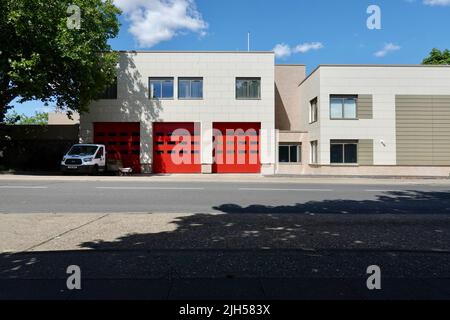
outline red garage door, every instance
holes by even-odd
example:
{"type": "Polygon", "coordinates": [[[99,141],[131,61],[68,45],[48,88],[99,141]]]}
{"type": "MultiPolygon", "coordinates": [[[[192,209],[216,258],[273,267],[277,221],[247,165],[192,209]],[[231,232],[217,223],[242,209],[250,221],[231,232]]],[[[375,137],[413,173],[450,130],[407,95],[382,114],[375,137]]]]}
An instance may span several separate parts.
{"type": "Polygon", "coordinates": [[[260,154],[260,123],[214,123],[214,147],[213,156],[214,158],[213,173],[261,173],[260,154]]]}
{"type": "Polygon", "coordinates": [[[140,123],[94,123],[94,143],[106,145],[107,155],[107,159],[121,160],[124,167],[132,167],[134,173],[141,173],[140,158],[140,123]]]}
{"type": "Polygon", "coordinates": [[[201,158],[200,149],[201,143],[199,125],[192,123],[154,123],[153,127],[154,143],[153,172],[156,173],[201,173],[201,158]]]}

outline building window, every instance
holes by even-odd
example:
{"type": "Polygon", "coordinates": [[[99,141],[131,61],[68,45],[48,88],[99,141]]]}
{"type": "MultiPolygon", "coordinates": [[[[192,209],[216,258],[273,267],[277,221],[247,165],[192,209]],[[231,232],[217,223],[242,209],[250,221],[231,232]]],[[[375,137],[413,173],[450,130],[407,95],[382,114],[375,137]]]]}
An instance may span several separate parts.
{"type": "Polygon", "coordinates": [[[179,99],[203,99],[203,78],[179,78],[178,85],[178,95],[179,99]]]}
{"type": "Polygon", "coordinates": [[[310,158],[311,164],[317,164],[318,162],[318,141],[313,141],[310,143],[311,147],[311,160],[310,158]]]}
{"type": "Polygon", "coordinates": [[[173,99],[174,95],[174,78],[149,78],[149,82],[150,98],[153,99],[173,99]]]}
{"type": "Polygon", "coordinates": [[[358,162],[357,150],[358,150],[358,141],[331,141],[330,150],[330,160],[331,164],[357,164],[358,162]]]}
{"type": "Polygon", "coordinates": [[[261,78],[236,78],[236,99],[260,99],[261,97],[261,78]]]}
{"type": "Polygon", "coordinates": [[[357,119],[357,96],[335,96],[331,95],[330,98],[330,119],[357,119]]]}
{"type": "Polygon", "coordinates": [[[310,101],[310,124],[318,121],[318,99],[316,98],[310,101]]]}
{"type": "Polygon", "coordinates": [[[279,162],[282,163],[300,163],[301,161],[301,144],[280,144],[279,147],[279,162]]]}
{"type": "Polygon", "coordinates": [[[113,100],[117,99],[117,77],[116,77],[113,83],[100,95],[99,99],[109,100],[113,100]]]}

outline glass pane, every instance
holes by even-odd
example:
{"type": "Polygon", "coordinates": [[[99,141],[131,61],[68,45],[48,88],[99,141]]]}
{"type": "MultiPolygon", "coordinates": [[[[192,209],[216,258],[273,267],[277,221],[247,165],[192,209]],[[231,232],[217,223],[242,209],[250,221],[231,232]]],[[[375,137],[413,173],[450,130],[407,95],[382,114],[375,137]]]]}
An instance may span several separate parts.
{"type": "Polygon", "coordinates": [[[332,144],[330,148],[330,162],[333,164],[338,164],[343,163],[343,145],[341,144],[332,144]]]}
{"type": "Polygon", "coordinates": [[[150,83],[150,89],[151,97],[154,98],[161,98],[161,82],[158,80],[151,80],[150,83]]]}
{"type": "Polygon", "coordinates": [[[294,145],[296,146],[290,146],[290,162],[294,163],[298,162],[298,146],[294,145]]]}
{"type": "Polygon", "coordinates": [[[331,99],[330,102],[330,115],[332,119],[338,119],[343,118],[342,109],[342,99],[331,99]]]}
{"type": "Polygon", "coordinates": [[[345,163],[356,164],[357,162],[357,144],[347,144],[349,145],[345,145],[345,163]]]}
{"type": "Polygon", "coordinates": [[[316,162],[317,164],[317,142],[311,142],[311,163],[315,164],[316,162]]]}
{"type": "Polygon", "coordinates": [[[344,104],[344,117],[347,119],[355,119],[357,115],[356,108],[356,100],[352,98],[350,99],[345,99],[344,104]]]}
{"type": "Polygon", "coordinates": [[[289,161],[289,146],[279,146],[279,162],[282,163],[288,163],[289,161]]]}
{"type": "Polygon", "coordinates": [[[174,91],[173,88],[173,80],[166,80],[162,82],[162,98],[173,98],[174,91]]]}
{"type": "Polygon", "coordinates": [[[253,81],[249,81],[249,98],[251,98],[256,99],[260,97],[260,81],[258,80],[251,80],[253,81]]]}
{"type": "Polygon", "coordinates": [[[312,103],[311,101],[311,112],[310,110],[311,117],[310,121],[312,122],[316,122],[317,120],[317,101],[313,101],[312,103]]]}
{"type": "Polygon", "coordinates": [[[190,97],[189,93],[190,85],[190,81],[188,80],[179,80],[179,92],[178,94],[180,98],[188,98],[190,97]]]}
{"type": "Polygon", "coordinates": [[[243,80],[237,80],[236,83],[236,94],[237,98],[245,98],[247,95],[247,82],[243,80]]]}
{"type": "Polygon", "coordinates": [[[202,98],[203,96],[203,81],[201,80],[193,80],[191,83],[191,97],[194,98],[202,98]]]}

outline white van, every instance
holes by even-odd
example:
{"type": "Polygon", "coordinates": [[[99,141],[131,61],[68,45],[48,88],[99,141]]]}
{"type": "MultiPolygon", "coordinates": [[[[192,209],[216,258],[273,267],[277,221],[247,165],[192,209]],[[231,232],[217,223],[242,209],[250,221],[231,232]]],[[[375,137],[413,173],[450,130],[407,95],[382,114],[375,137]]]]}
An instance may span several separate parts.
{"type": "Polygon", "coordinates": [[[106,149],[104,145],[90,144],[79,144],[71,146],[71,148],[63,158],[61,162],[61,171],[64,173],[74,172],[75,173],[82,173],[95,174],[106,171],[106,149]]]}

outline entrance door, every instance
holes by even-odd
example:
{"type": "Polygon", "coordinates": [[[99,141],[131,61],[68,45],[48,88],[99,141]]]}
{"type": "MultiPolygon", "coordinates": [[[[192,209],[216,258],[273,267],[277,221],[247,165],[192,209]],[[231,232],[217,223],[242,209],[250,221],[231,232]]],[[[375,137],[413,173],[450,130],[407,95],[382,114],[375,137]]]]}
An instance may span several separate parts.
{"type": "Polygon", "coordinates": [[[214,173],[261,173],[260,154],[260,123],[214,123],[214,147],[213,156],[214,160],[213,169],[214,173]]]}
{"type": "Polygon", "coordinates": [[[201,140],[199,126],[193,123],[154,123],[153,126],[153,173],[201,173],[201,140]]]}
{"type": "Polygon", "coordinates": [[[124,167],[131,167],[135,173],[141,173],[140,156],[140,123],[99,123],[94,123],[94,144],[103,144],[106,146],[107,158],[113,160],[121,160],[124,167]]]}

